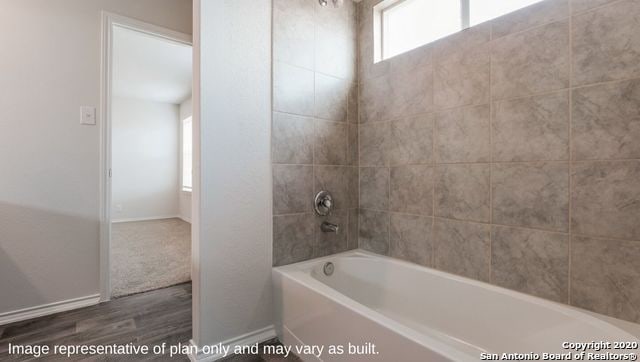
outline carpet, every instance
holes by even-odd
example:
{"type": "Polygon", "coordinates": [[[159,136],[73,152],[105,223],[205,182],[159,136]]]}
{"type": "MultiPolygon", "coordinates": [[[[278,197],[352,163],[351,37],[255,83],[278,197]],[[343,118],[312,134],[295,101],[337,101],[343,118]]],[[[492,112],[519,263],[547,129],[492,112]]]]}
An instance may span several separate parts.
{"type": "Polygon", "coordinates": [[[191,259],[191,225],[179,218],[134,222],[112,223],[111,256],[111,272],[112,298],[166,287],[185,282],[190,281],[191,259]]]}

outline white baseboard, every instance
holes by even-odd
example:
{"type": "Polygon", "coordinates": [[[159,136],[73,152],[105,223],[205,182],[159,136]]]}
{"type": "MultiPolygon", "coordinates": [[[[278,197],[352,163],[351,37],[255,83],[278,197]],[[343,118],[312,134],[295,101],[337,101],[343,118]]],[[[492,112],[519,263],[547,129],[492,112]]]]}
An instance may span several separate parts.
{"type": "Polygon", "coordinates": [[[112,219],[111,222],[114,223],[134,222],[143,221],[161,220],[166,219],[178,218],[182,219],[183,218],[179,215],[168,215],[164,216],[154,216],[150,217],[132,218],[128,218],[112,219]]]}
{"type": "Polygon", "coordinates": [[[7,324],[39,317],[94,305],[100,303],[100,295],[96,294],[87,296],[53,303],[51,303],[3,313],[0,313],[0,326],[7,324]]]}
{"type": "MultiPolygon", "coordinates": [[[[231,354],[236,346],[241,346],[250,345],[267,341],[276,337],[276,333],[273,325],[241,335],[218,343],[223,346],[228,346],[231,354]]],[[[192,340],[190,340],[191,345],[196,347],[195,349],[198,351],[196,355],[190,354],[189,355],[190,360],[194,362],[205,362],[216,361],[226,357],[228,357],[221,353],[215,354],[204,354],[201,348],[198,348],[192,340]]]]}
{"type": "Polygon", "coordinates": [[[191,218],[186,217],[182,215],[181,215],[177,217],[184,221],[190,224],[191,224],[191,218]]]}

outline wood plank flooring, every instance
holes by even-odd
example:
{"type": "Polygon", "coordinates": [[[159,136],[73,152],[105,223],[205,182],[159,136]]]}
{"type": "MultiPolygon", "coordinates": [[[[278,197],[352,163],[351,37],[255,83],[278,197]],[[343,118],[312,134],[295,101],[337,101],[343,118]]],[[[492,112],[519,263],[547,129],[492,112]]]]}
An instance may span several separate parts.
{"type": "MultiPolygon", "coordinates": [[[[11,324],[0,327],[0,361],[27,361],[34,360],[33,356],[9,355],[8,350],[9,343],[27,345],[47,345],[53,349],[53,345],[95,345],[128,344],[153,346],[162,344],[175,345],[179,343],[188,344],[192,334],[191,327],[191,283],[187,283],[117,299],[94,306],[11,324]]],[[[97,357],[77,356],[67,359],[60,356],[51,355],[36,360],[41,361],[162,361],[169,360],[168,355],[124,356],[101,356],[97,357]]],[[[261,356],[230,356],[225,361],[241,362],[250,361],[300,361],[296,356],[285,359],[279,356],[259,355],[261,356]]],[[[170,358],[171,361],[189,361],[186,356],[170,358]]],[[[279,343],[275,340],[266,343],[279,343]]]]}

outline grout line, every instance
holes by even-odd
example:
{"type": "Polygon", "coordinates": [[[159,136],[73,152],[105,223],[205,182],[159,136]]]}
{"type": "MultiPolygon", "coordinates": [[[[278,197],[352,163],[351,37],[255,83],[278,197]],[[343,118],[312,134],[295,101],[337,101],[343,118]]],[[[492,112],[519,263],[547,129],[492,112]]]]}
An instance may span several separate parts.
{"type": "MultiPolygon", "coordinates": [[[[526,28],[509,33],[500,36],[496,38],[493,38],[493,26],[496,19],[500,19],[502,17],[508,16],[513,13],[504,14],[500,17],[489,20],[492,24],[491,29],[491,41],[498,40],[517,35],[538,29],[542,28],[549,25],[563,22],[568,21],[571,16],[570,10],[567,15],[562,17],[563,18],[556,19],[539,24],[536,24],[526,28]]],[[[525,8],[521,8],[521,10],[525,8]]]]}
{"type": "MultiPolygon", "coordinates": [[[[388,216],[388,235],[387,244],[388,248],[387,251],[387,255],[391,256],[391,214],[390,210],[388,212],[387,210],[388,216]]],[[[391,205],[391,167],[387,167],[388,173],[388,193],[387,197],[388,203],[388,208],[390,209],[391,205]]]]}
{"type": "Polygon", "coordinates": [[[577,233],[574,231],[572,235],[572,236],[586,238],[602,240],[607,240],[619,242],[632,242],[636,243],[636,242],[640,243],[640,240],[632,239],[627,239],[614,237],[600,236],[577,233]]]}
{"type": "MultiPolygon", "coordinates": [[[[466,219],[458,219],[456,218],[438,215],[420,214],[399,211],[375,209],[371,208],[362,208],[360,209],[375,212],[385,212],[417,217],[428,218],[458,222],[462,222],[481,225],[493,226],[518,229],[564,235],[569,236],[569,231],[563,231],[533,227],[488,222],[466,219]]],[[[612,237],[597,235],[592,235],[573,232],[572,236],[604,240],[608,240],[626,242],[640,242],[640,240],[612,237]]],[[[299,214],[291,214],[295,216],[299,214]]],[[[281,214],[276,216],[282,216],[281,214]]]]}
{"type": "MultiPolygon", "coordinates": [[[[316,36],[317,28],[317,8],[314,4],[313,13],[313,43],[314,47],[313,54],[313,110],[313,154],[312,161],[313,165],[312,170],[312,180],[313,188],[310,197],[314,197],[316,174],[316,142],[319,134],[317,125],[318,120],[315,116],[317,113],[317,104],[316,100],[317,96],[316,91],[316,48],[317,40],[316,36]]],[[[312,247],[312,254],[315,258],[319,249],[318,244],[318,238],[317,236],[318,232],[315,218],[315,214],[312,208],[311,212],[314,216],[314,227],[312,247]]]]}
{"type": "Polygon", "coordinates": [[[297,216],[304,215],[315,214],[312,212],[292,212],[294,213],[289,213],[273,214],[274,219],[276,217],[297,216]]]}
{"type": "Polygon", "coordinates": [[[574,13],[576,14],[571,14],[572,6],[572,1],[570,1],[570,13],[572,16],[578,16],[583,15],[590,12],[594,12],[606,7],[611,6],[618,3],[621,3],[629,0],[615,0],[608,3],[607,3],[584,10],[574,13]]]}
{"type": "MultiPolygon", "coordinates": [[[[492,80],[493,74],[493,52],[490,50],[489,63],[489,97],[490,101],[489,106],[489,133],[490,153],[489,176],[489,223],[493,224],[493,178],[494,156],[493,129],[494,107],[495,107],[493,99],[493,84],[492,80]]],[[[489,283],[493,283],[493,276],[492,272],[493,266],[493,227],[489,225],[489,273],[488,277],[489,283]]],[[[493,21],[490,28],[490,38],[493,42],[493,21]]]]}
{"type": "MultiPolygon", "coordinates": [[[[438,171],[436,167],[437,153],[437,149],[436,145],[437,139],[437,117],[431,117],[430,120],[432,124],[432,151],[430,164],[432,172],[432,198],[431,221],[431,262],[430,266],[434,268],[436,267],[436,253],[437,249],[436,247],[435,218],[434,216],[436,212],[436,186],[438,171]]],[[[432,86],[431,93],[431,104],[435,106],[435,60],[434,51],[430,52],[432,58],[431,61],[432,64],[431,69],[432,74],[431,79],[432,86]]]]}
{"type": "MultiPolygon", "coordinates": [[[[552,164],[562,163],[581,164],[585,164],[607,162],[636,162],[640,161],[640,158],[621,158],[617,159],[600,159],[578,160],[543,160],[521,161],[498,161],[490,162],[486,161],[482,162],[449,162],[427,163],[411,163],[386,166],[382,165],[361,165],[356,167],[362,168],[379,168],[388,167],[395,168],[413,166],[434,166],[471,165],[529,165],[552,164]]],[[[331,164],[281,163],[272,163],[273,166],[303,166],[310,167],[314,166],[321,167],[355,167],[345,164],[339,165],[331,164]]]]}
{"type": "MultiPolygon", "coordinates": [[[[449,216],[438,215],[422,214],[403,212],[404,211],[387,210],[371,208],[361,208],[365,210],[377,212],[391,212],[410,216],[429,217],[433,217],[437,219],[440,219],[478,224],[493,226],[499,226],[504,227],[526,229],[534,231],[539,231],[543,232],[552,233],[563,234],[568,235],[568,231],[564,231],[556,229],[547,229],[536,227],[531,227],[527,226],[506,224],[498,223],[493,223],[489,221],[482,221],[467,219],[456,218],[449,216]]],[[[634,241],[628,239],[619,239],[623,240],[634,241]]]]}
{"type": "MultiPolygon", "coordinates": [[[[434,109],[427,112],[422,112],[401,117],[394,117],[389,119],[363,122],[357,122],[361,125],[365,126],[400,120],[413,117],[417,117],[425,115],[431,115],[463,108],[470,108],[484,106],[492,102],[504,102],[513,101],[545,96],[565,92],[569,92],[585,88],[640,80],[640,76],[635,76],[626,78],[616,79],[590,83],[576,86],[572,85],[571,79],[572,75],[569,73],[569,80],[570,86],[556,89],[533,93],[526,95],[495,99],[491,99],[487,102],[476,103],[463,105],[459,105],[452,107],[434,109]]],[[[302,115],[274,110],[274,112],[285,113],[305,117],[313,118],[315,116],[302,115]]]]}
{"type": "MultiPolygon", "coordinates": [[[[571,305],[572,300],[571,291],[572,265],[572,235],[573,231],[572,222],[572,187],[572,175],[573,145],[572,122],[573,124],[573,90],[569,90],[569,108],[568,112],[569,116],[568,125],[568,129],[569,163],[567,173],[568,171],[568,223],[569,230],[568,243],[567,247],[568,251],[567,261],[568,265],[567,274],[567,304],[571,305]]],[[[573,81],[573,26],[572,1],[570,0],[569,3],[569,11],[571,15],[569,19],[569,88],[572,89],[573,81]]]]}

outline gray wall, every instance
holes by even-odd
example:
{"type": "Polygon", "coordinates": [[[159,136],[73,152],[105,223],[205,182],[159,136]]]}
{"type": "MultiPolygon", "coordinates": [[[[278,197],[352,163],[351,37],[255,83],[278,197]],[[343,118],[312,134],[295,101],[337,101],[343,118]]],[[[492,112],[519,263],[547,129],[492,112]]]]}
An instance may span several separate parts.
{"type": "Polygon", "coordinates": [[[108,11],[186,33],[192,33],[192,6],[189,0],[59,0],[1,1],[0,22],[0,43],[2,47],[0,85],[0,200],[0,315],[21,309],[96,295],[100,289],[99,221],[100,139],[101,119],[95,127],[79,125],[79,108],[84,105],[100,106],[101,10],[108,11]]]}
{"type": "Polygon", "coordinates": [[[282,265],[346,250],[357,246],[357,180],[357,100],[356,73],[356,14],[354,2],[347,0],[342,8],[321,7],[316,0],[273,0],[273,117],[272,130],[273,198],[273,265],[282,265]],[[327,219],[316,216],[313,211],[313,198],[316,192],[324,188],[334,195],[336,210],[328,219],[342,228],[338,234],[327,234],[320,232],[320,223],[327,219]]]}
{"type": "Polygon", "coordinates": [[[557,301],[640,323],[640,83],[640,1],[630,1],[548,0],[377,64],[372,64],[372,0],[359,3],[360,85],[360,215],[359,244],[362,248],[557,301]]]}

